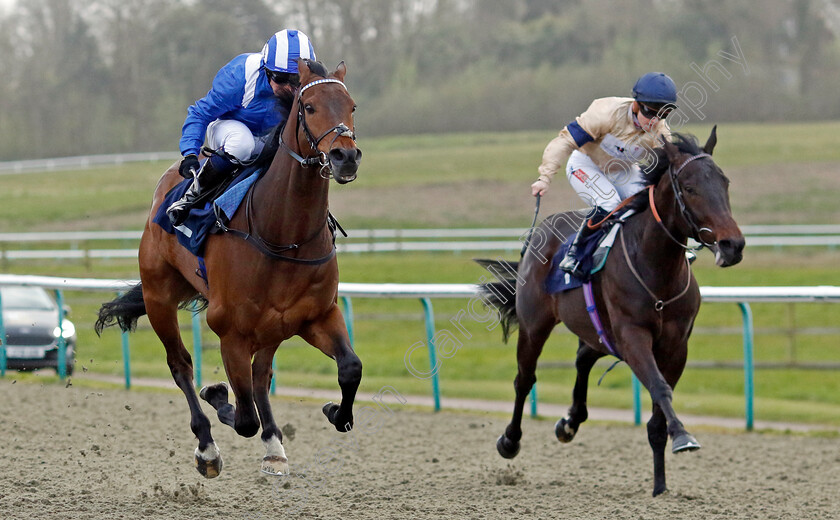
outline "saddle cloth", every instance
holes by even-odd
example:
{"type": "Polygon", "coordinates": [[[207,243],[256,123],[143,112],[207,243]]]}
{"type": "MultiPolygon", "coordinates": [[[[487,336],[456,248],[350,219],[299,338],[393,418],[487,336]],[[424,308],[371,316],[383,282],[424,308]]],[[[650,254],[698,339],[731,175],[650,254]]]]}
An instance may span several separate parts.
{"type": "Polygon", "coordinates": [[[249,189],[262,173],[262,168],[250,167],[240,172],[223,193],[211,201],[193,207],[184,223],[174,228],[166,213],[166,209],[174,202],[182,197],[194,180],[186,178],[168,192],[163,202],[158,209],[153,221],[169,234],[175,234],[180,244],[197,257],[203,256],[203,250],[207,237],[219,229],[216,225],[217,218],[225,218],[229,222],[240,205],[249,189]]]}
{"type": "Polygon", "coordinates": [[[581,270],[588,274],[585,279],[579,279],[560,269],[559,264],[565,256],[577,234],[573,235],[565,241],[553,258],[551,268],[545,282],[545,289],[548,294],[553,294],[563,292],[581,287],[594,274],[602,269],[623,221],[630,214],[624,214],[620,220],[608,226],[604,226],[587,237],[582,245],[581,270]]]}

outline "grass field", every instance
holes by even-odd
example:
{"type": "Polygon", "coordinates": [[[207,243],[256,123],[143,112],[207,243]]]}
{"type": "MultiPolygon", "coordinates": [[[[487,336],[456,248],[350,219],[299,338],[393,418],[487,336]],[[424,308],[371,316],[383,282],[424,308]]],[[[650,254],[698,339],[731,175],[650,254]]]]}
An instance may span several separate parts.
{"type": "MultiPolygon", "coordinates": [[[[345,187],[333,187],[331,207],[346,228],[437,227],[527,227],[533,214],[533,200],[527,192],[542,150],[554,132],[399,137],[359,141],[366,154],[358,181],[345,187]]],[[[716,159],[732,180],[732,203],[736,218],[742,224],[840,222],[836,199],[840,191],[840,151],[831,141],[840,131],[840,122],[808,125],[729,125],[720,128],[716,159]]],[[[168,164],[130,164],[110,169],[3,176],[0,194],[0,231],[141,229],[156,180],[168,164]]],[[[375,391],[387,383],[406,393],[429,393],[429,381],[413,378],[405,366],[405,352],[425,337],[419,301],[356,299],[354,303],[356,348],[365,365],[362,390],[375,391]]],[[[790,335],[785,329],[837,327],[838,308],[830,304],[765,304],[752,306],[757,329],[756,356],[757,362],[840,362],[840,334],[790,335]]],[[[793,248],[778,250],[748,248],[743,263],[731,269],[714,268],[709,253],[703,253],[693,269],[701,285],[840,285],[837,250],[793,248]]],[[[840,425],[840,381],[836,370],[760,369],[756,373],[757,419],[796,420],[840,425]]],[[[502,344],[500,330],[486,330],[485,324],[472,322],[457,354],[443,361],[440,373],[442,395],[512,399],[516,346],[502,344]]],[[[339,258],[343,282],[474,283],[484,274],[466,253],[401,253],[397,254],[344,254],[339,258]]],[[[738,369],[688,368],[675,393],[677,411],[734,416],[743,415],[743,375],[738,369]]],[[[742,361],[740,314],[732,304],[704,304],[690,346],[689,361],[742,361]]],[[[107,293],[67,293],[79,334],[78,369],[117,374],[122,372],[119,334],[108,330],[100,340],[91,330],[95,312],[107,293]]],[[[279,383],[337,389],[334,362],[296,338],[282,345],[277,358],[279,383]]],[[[576,342],[559,328],[545,349],[538,374],[540,401],[568,404],[575,373],[570,367],[576,342]]],[[[104,278],[138,278],[134,261],[8,263],[6,272],[104,278]]],[[[133,375],[169,377],[162,349],[144,319],[131,339],[133,375]]],[[[595,367],[589,401],[592,406],[631,407],[629,370],[621,364],[597,388],[593,384],[609,363],[603,360],[595,367]]],[[[548,195],[542,215],[580,206],[560,178],[548,195]]],[[[215,336],[205,330],[205,382],[223,378],[215,336]]],[[[441,331],[467,302],[460,300],[435,300],[436,326],[441,331]]],[[[427,360],[419,349],[411,359],[424,367],[427,360]]],[[[709,127],[689,129],[705,138],[709,127]]]]}

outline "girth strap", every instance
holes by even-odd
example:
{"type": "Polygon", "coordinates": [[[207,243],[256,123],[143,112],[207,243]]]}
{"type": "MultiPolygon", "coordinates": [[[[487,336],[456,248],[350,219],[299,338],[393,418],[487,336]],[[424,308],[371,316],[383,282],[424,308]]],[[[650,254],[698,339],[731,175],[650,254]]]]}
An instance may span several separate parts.
{"type": "Polygon", "coordinates": [[[591,321],[599,337],[601,343],[608,349],[611,354],[620,360],[623,360],[610,341],[605,331],[599,315],[598,313],[591,282],[585,282],[583,286],[584,297],[587,311],[591,321]]]}

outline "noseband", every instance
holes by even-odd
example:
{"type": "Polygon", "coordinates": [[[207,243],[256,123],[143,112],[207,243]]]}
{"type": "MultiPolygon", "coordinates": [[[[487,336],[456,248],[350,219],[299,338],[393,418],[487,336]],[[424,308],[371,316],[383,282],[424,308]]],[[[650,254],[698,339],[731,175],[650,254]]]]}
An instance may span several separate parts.
{"type": "Polygon", "coordinates": [[[693,238],[702,245],[695,247],[688,247],[683,244],[672,235],[664,225],[660,217],[657,212],[654,202],[654,185],[649,186],[649,200],[652,211],[656,220],[669,237],[673,241],[685,249],[692,250],[698,250],[705,246],[711,248],[715,244],[706,242],[701,238],[701,234],[705,231],[713,234],[713,229],[698,226],[697,222],[695,217],[684,201],[681,188],[678,177],[682,170],[691,162],[698,159],[712,157],[707,153],[701,153],[689,157],[678,167],[675,170],[673,164],[669,165],[669,175],[671,179],[671,186],[681,214],[683,218],[692,230],[693,238]]]}
{"type": "Polygon", "coordinates": [[[332,133],[336,133],[330,142],[330,151],[337,137],[350,137],[355,143],[356,139],[355,133],[343,122],[339,123],[316,138],[311,131],[306,121],[302,96],[306,90],[317,85],[329,83],[337,83],[347,90],[346,86],[342,81],[332,78],[326,78],[311,82],[301,88],[297,101],[298,107],[296,135],[299,127],[303,126],[304,134],[310,147],[316,154],[305,158],[292,150],[282,141],[282,134],[280,142],[287,152],[304,167],[320,165],[319,175],[323,178],[328,179],[332,178],[332,168],[326,153],[317,149],[320,142],[332,133]]]}

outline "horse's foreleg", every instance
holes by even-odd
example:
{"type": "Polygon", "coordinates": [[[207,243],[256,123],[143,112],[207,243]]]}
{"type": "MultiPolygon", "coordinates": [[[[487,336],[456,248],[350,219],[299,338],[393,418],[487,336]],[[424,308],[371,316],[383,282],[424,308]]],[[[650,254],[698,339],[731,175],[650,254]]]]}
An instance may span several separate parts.
{"type": "MultiPolygon", "coordinates": [[[[242,338],[238,336],[225,335],[221,339],[221,355],[230,384],[236,398],[233,425],[234,430],[242,437],[252,437],[259,431],[260,423],[254,403],[254,393],[252,385],[250,345],[242,338]]],[[[226,422],[220,412],[220,420],[226,422]]]]}
{"type": "Polygon", "coordinates": [[[668,359],[658,360],[654,358],[651,336],[647,330],[639,327],[625,327],[619,335],[619,343],[625,347],[621,350],[625,357],[625,361],[637,377],[642,385],[649,391],[654,405],[659,407],[664,415],[667,422],[667,431],[673,442],[672,451],[676,453],[681,451],[698,449],[700,445],[686,430],[673,409],[672,400],[673,393],[672,384],[676,384],[685,363],[686,349],[677,347],[668,348],[668,359]],[[663,371],[669,374],[670,382],[664,377],[659,365],[661,362],[663,371]]]}
{"type": "Polygon", "coordinates": [[[164,302],[158,301],[153,291],[144,287],[144,297],[149,321],[166,349],[167,362],[176,385],[182,390],[188,403],[191,416],[190,425],[191,429],[198,439],[199,443],[195,453],[196,468],[205,477],[214,478],[221,472],[223,463],[220,452],[211,435],[210,421],[202,410],[194,387],[192,360],[181,339],[177,318],[177,302],[168,301],[164,302]]]}
{"type": "Polygon", "coordinates": [[[650,393],[652,399],[654,413],[648,425],[649,442],[653,451],[654,459],[654,496],[666,491],[665,482],[664,449],[669,435],[672,440],[672,451],[676,453],[699,449],[700,445],[693,436],[686,431],[683,424],[677,417],[672,404],[673,387],[681,375],[686,359],[686,347],[678,345],[668,350],[668,356],[658,360],[653,355],[652,339],[645,329],[626,327],[620,335],[620,344],[626,347],[621,350],[625,355],[625,360],[641,383],[650,393]],[[667,377],[663,376],[663,370],[667,377]]]}
{"type": "Polygon", "coordinates": [[[577,375],[573,391],[573,402],[569,410],[568,416],[557,421],[555,428],[555,433],[559,441],[566,443],[572,441],[578,431],[579,425],[588,419],[588,411],[586,403],[588,390],[588,381],[591,370],[597,360],[605,355],[593,349],[580,339],[576,360],[577,375]]]}
{"type": "Polygon", "coordinates": [[[521,424],[523,413],[524,404],[533,386],[536,382],[536,365],[544,345],[553,327],[554,323],[546,323],[538,327],[532,327],[524,323],[520,328],[517,345],[517,356],[518,372],[514,382],[515,394],[514,409],[511,421],[507,426],[504,433],[498,438],[496,445],[498,452],[505,458],[513,458],[518,454],[522,435],[521,424]]]}
{"type": "Polygon", "coordinates": [[[353,406],[357,389],[361,381],[362,369],[362,363],[351,347],[343,318],[336,304],[322,320],[308,324],[299,335],[306,341],[334,359],[337,363],[339,384],[342,394],[341,404],[327,403],[323,408],[323,412],[339,432],[346,432],[351,430],[353,426],[353,406]]]}
{"type": "Polygon", "coordinates": [[[653,497],[657,496],[667,490],[665,472],[665,449],[668,439],[667,426],[667,422],[660,406],[654,405],[653,409],[653,413],[647,424],[647,430],[649,442],[653,453],[654,467],[654,484],[653,497]]]}
{"type": "Polygon", "coordinates": [[[262,426],[261,438],[266,448],[266,452],[261,465],[261,471],[274,475],[285,475],[289,473],[288,460],[282,442],[282,433],[275,423],[269,398],[270,385],[273,373],[272,368],[272,362],[276,347],[261,350],[256,353],[252,365],[252,374],[254,399],[262,426]]]}

